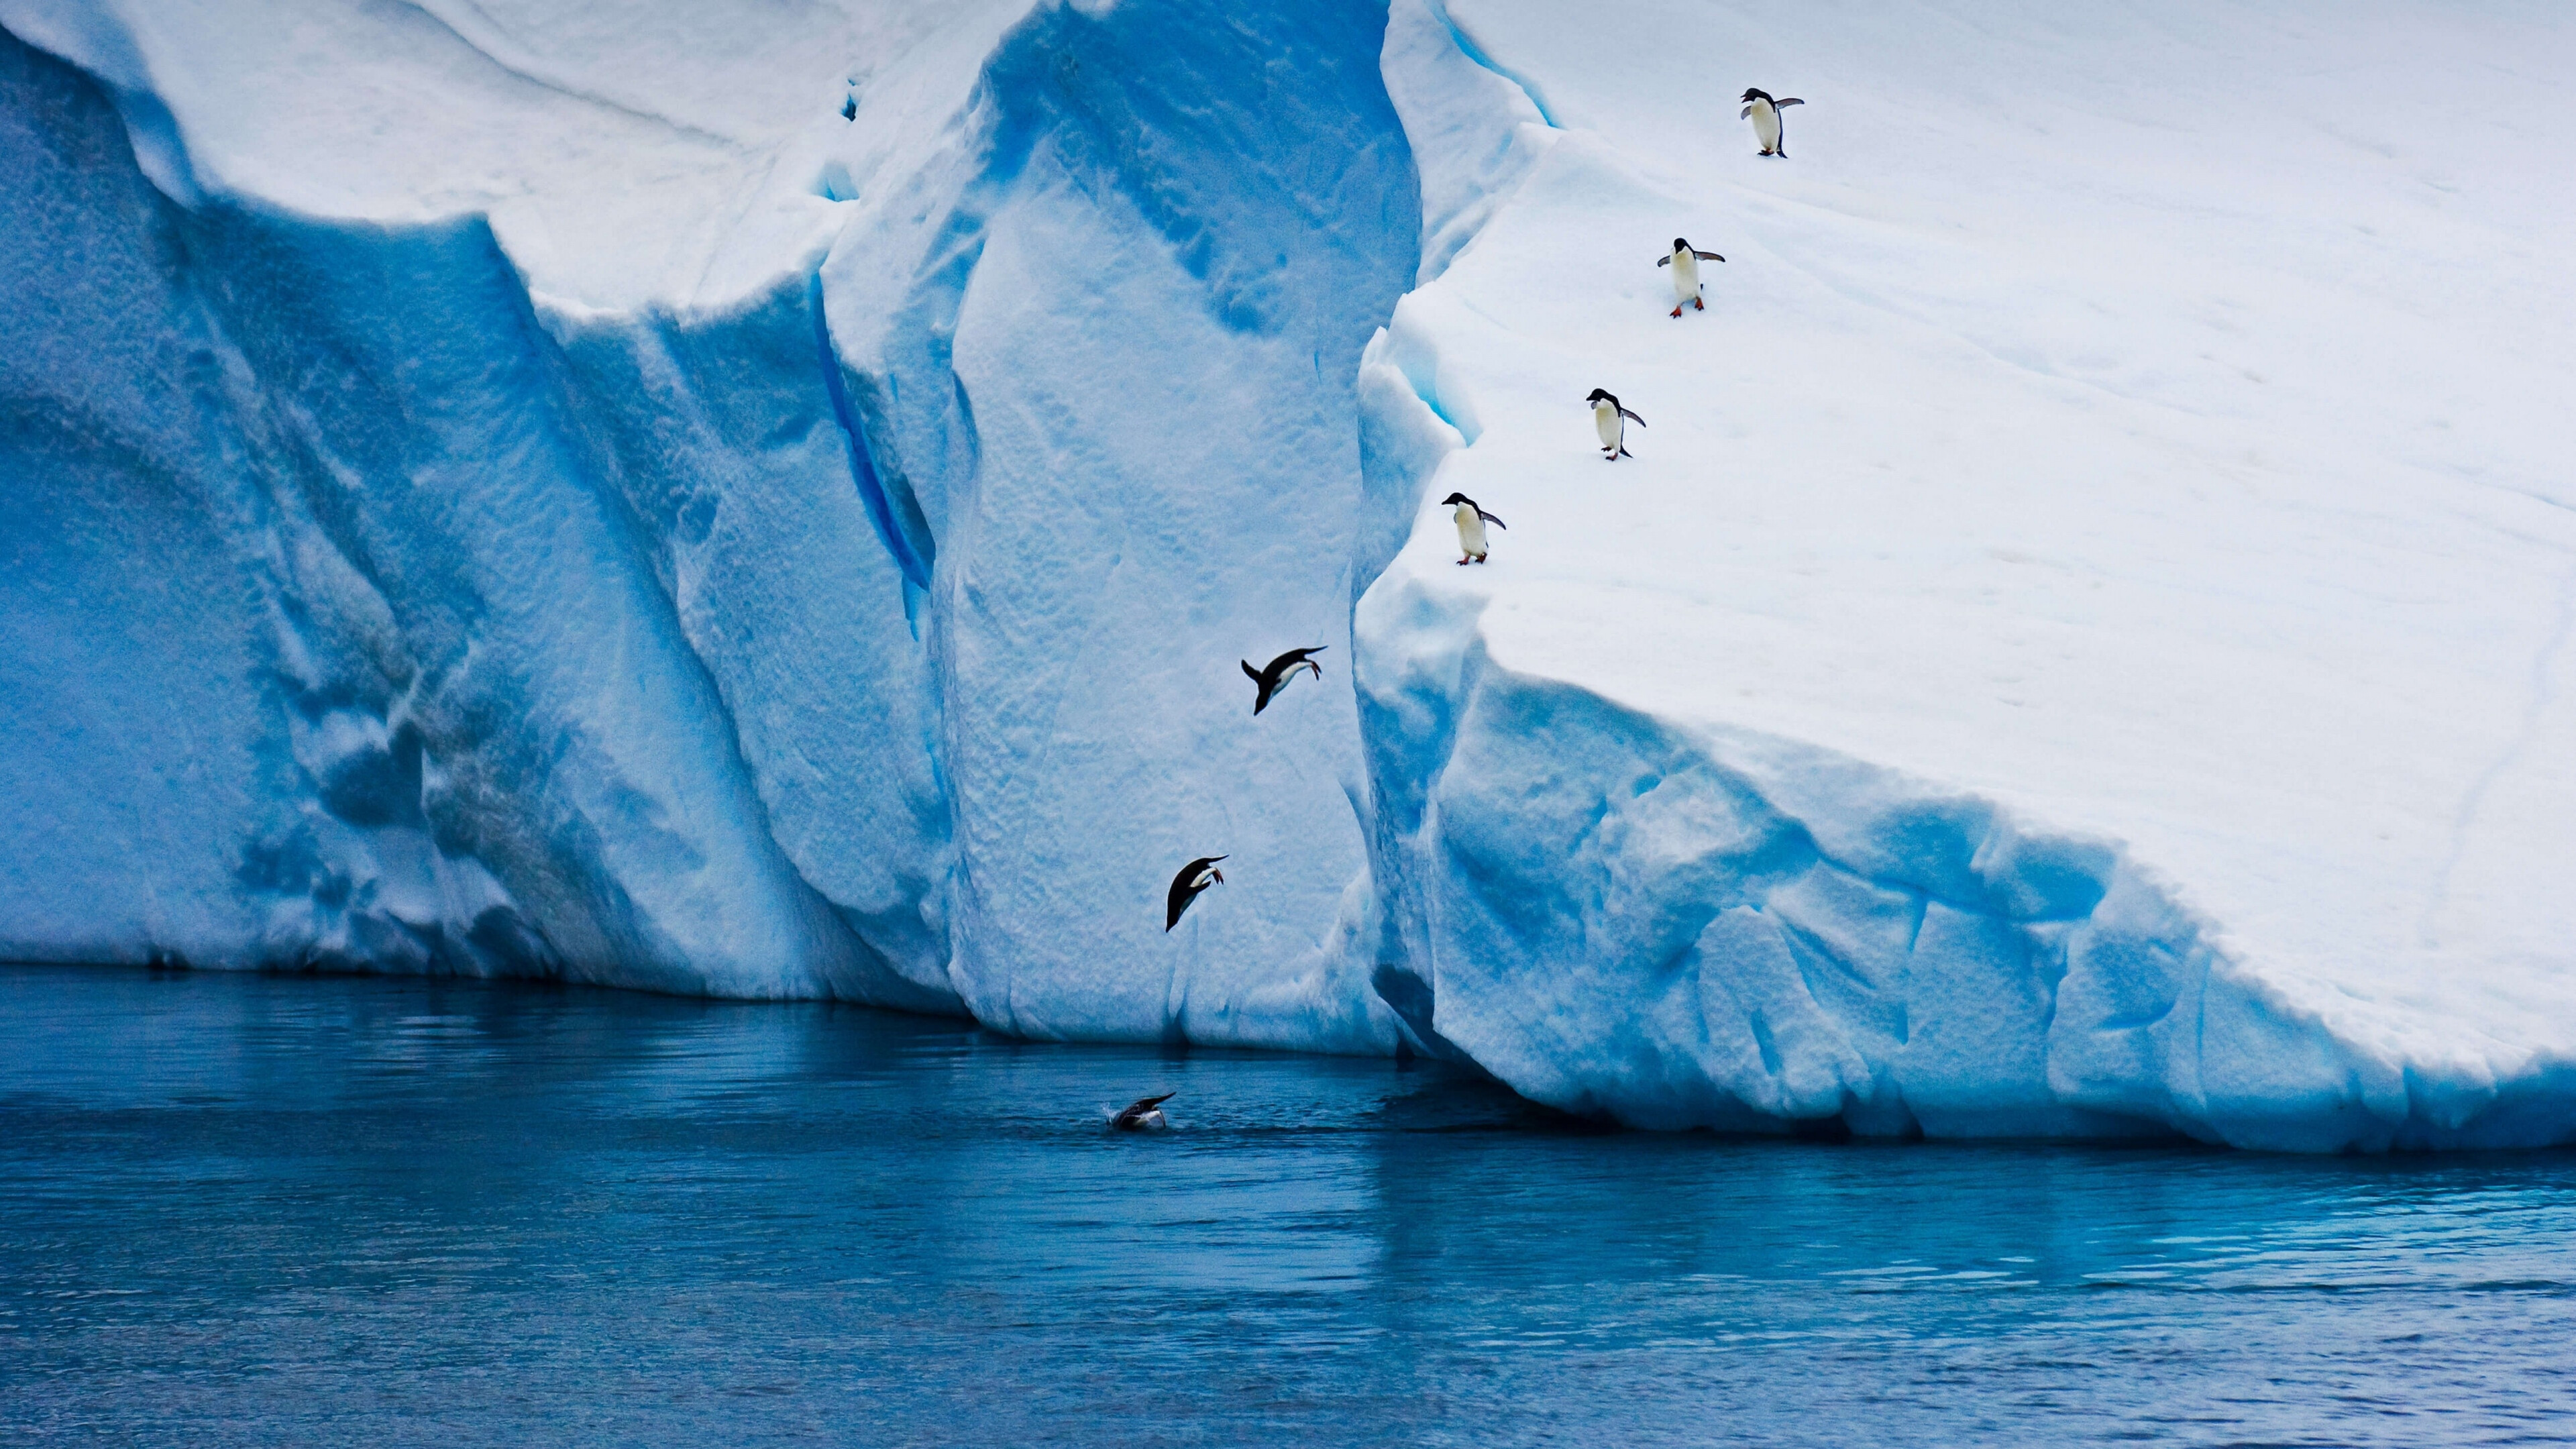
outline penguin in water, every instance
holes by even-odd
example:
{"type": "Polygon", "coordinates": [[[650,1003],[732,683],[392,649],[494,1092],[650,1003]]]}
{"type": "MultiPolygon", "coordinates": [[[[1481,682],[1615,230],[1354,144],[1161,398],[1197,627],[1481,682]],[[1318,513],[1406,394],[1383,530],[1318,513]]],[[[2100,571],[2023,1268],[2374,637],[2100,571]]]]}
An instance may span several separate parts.
{"type": "Polygon", "coordinates": [[[1278,656],[1262,669],[1255,670],[1248,660],[1240,661],[1245,674],[1255,682],[1257,691],[1253,713],[1257,716],[1301,671],[1311,671],[1314,678],[1321,679],[1320,666],[1309,656],[1323,651],[1330,646],[1314,646],[1289,651],[1278,656]]]}
{"type": "Polygon", "coordinates": [[[1461,567],[1469,563],[1484,564],[1487,560],[1489,545],[1484,526],[1489,523],[1499,529],[1508,527],[1498,517],[1485,512],[1471,499],[1460,493],[1454,492],[1441,502],[1445,505],[1455,505],[1454,517],[1462,550],[1461,567]]]}
{"type": "Polygon", "coordinates": [[[1634,457],[1624,448],[1624,425],[1631,420],[1641,427],[1646,426],[1642,418],[1621,406],[1616,396],[1596,387],[1586,400],[1592,407],[1598,437],[1605,455],[1605,461],[1614,461],[1621,456],[1634,457]]]}
{"type": "Polygon", "coordinates": [[[1214,865],[1227,856],[1196,858],[1181,869],[1172,880],[1167,897],[1167,934],[1172,930],[1198,895],[1213,884],[1222,883],[1224,878],[1214,865]]]}
{"type": "Polygon", "coordinates": [[[1659,259],[1657,266],[1673,268],[1673,284],[1676,303],[1670,315],[1674,318],[1681,317],[1685,305],[1700,310],[1705,310],[1700,296],[1701,285],[1697,263],[1702,260],[1726,261],[1722,255],[1694,249],[1682,238],[1676,237],[1670,255],[1659,259]]]}
{"type": "Polygon", "coordinates": [[[1740,99],[1745,103],[1739,118],[1751,118],[1762,148],[1759,154],[1784,158],[1782,117],[1778,113],[1782,108],[1803,104],[1802,100],[1794,97],[1775,100],[1763,90],[1748,88],[1740,99]]]}
{"type": "Polygon", "coordinates": [[[1142,1131],[1167,1129],[1170,1124],[1159,1106],[1177,1093],[1166,1093],[1140,1099],[1115,1114],[1109,1125],[1111,1131],[1142,1131]]]}

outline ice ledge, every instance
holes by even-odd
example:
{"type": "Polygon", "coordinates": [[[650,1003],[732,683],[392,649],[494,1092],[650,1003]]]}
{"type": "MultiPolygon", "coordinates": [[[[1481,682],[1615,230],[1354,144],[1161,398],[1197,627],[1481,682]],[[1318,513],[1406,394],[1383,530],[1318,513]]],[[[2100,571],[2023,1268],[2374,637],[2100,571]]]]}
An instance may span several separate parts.
{"type": "Polygon", "coordinates": [[[1468,1057],[1536,1101],[1655,1128],[1822,1131],[1868,1136],[2100,1138],[2176,1134],[2243,1147],[2299,1151],[2542,1145],[2566,1140],[2576,1065],[2527,1051],[2510,1063],[2409,1061],[2356,1037],[2230,959],[2203,921],[2115,843],[2046,830],[1992,803],[1792,740],[1653,717],[1571,683],[1497,665],[1482,633],[1480,591],[1409,566],[1408,558],[1385,574],[1359,605],[1357,675],[1376,814],[1372,861],[1385,910],[1378,986],[1422,1050],[1468,1057]]]}
{"type": "MultiPolygon", "coordinates": [[[[2250,1147],[2313,1151],[2535,1145],[2576,1139],[2576,1065],[2558,959],[2566,924],[2532,870],[2565,835],[2530,824],[2557,786],[2538,779],[2523,821],[2485,836],[2487,886],[2448,892],[2486,911],[2457,944],[2390,934],[2425,875],[2411,834],[2493,707],[2492,668],[2461,650],[2539,581],[2558,600],[2564,566],[2550,547],[2501,548],[2384,448],[2352,448],[2350,419],[2275,398],[2242,455],[2266,457],[2305,425],[2330,440],[2264,470],[2280,491],[2225,515],[2240,540],[2340,538],[2333,567],[2278,577],[2305,549],[2212,554],[2206,478],[2238,476],[2214,399],[2243,403],[2232,382],[2109,405],[2054,374],[1994,367],[1999,317],[2027,321],[2015,354],[2048,355],[2050,317],[1990,295],[1982,279],[2032,262],[1984,187],[1948,185],[1949,151],[1854,119],[1835,170],[1749,169],[1740,133],[1672,127],[1664,100],[1702,87],[1703,55],[1665,60],[1615,17],[1581,24],[1513,0],[1395,0],[1383,66],[1423,178],[1423,270],[1363,360],[1356,398],[1369,497],[1411,522],[1360,538],[1354,670],[1368,774],[1366,968],[1416,1049],[1471,1058],[1535,1099],[1649,1126],[1960,1137],[2178,1134],[2250,1147]],[[1668,322],[1649,253],[1677,230],[1736,254],[1704,317],[1668,322]],[[1629,393],[1655,428],[1616,473],[1590,461],[1576,399],[1596,383],[1629,393]],[[2479,625],[2423,652],[2420,612],[2379,586],[2394,565],[2479,602],[2479,625]],[[1442,495],[1456,487],[1510,518],[1490,568],[1458,569],[1442,495]],[[2349,511],[2360,477],[2407,530],[2397,551],[2349,511]],[[1702,688],[1717,660],[1749,688],[1702,688]],[[2444,698],[2435,728],[2404,701],[2444,698]],[[1969,446],[1958,419],[1994,420],[1969,446]]],[[[2171,227],[2175,205],[2092,195],[2084,175],[2034,180],[2047,253],[2171,227]]],[[[1903,44],[1822,24],[1805,47],[1898,87],[1920,67],[1903,44]]],[[[2179,304],[2151,299],[2132,320],[2140,377],[2185,378],[2208,338],[2146,324],[2179,304]]],[[[2289,203],[2246,220],[2248,239],[2306,217],[2289,203]]],[[[2315,163],[2366,196],[2385,185],[2324,154],[2315,163]]],[[[2314,298],[2282,306],[2307,328],[2314,298]]]]}

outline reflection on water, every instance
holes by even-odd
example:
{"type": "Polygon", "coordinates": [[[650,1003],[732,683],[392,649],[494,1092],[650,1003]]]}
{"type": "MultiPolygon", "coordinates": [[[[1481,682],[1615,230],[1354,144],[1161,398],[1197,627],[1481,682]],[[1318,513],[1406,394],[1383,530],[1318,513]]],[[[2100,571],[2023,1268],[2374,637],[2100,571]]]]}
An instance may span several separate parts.
{"type": "Polygon", "coordinates": [[[1818,1145],[1592,1132],[1526,1108],[1485,1082],[1424,1064],[1016,1044],[960,1026],[837,1007],[725,1005],[527,986],[0,968],[0,1437],[81,1442],[268,1444],[1624,1443],[2539,1442],[2576,1438],[2576,1156],[2307,1160],[2182,1150],[1818,1145]],[[1109,1137],[1107,1111],[1146,1091],[1177,1089],[1170,1135],[1109,1137]]]}

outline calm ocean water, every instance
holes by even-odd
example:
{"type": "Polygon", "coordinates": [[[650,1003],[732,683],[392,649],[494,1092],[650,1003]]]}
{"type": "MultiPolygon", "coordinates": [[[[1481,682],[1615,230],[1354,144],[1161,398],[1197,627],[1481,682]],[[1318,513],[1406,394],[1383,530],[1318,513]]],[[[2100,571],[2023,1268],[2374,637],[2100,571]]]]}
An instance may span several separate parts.
{"type": "Polygon", "coordinates": [[[2300,1160],[2182,1149],[1826,1145],[1596,1132],[1548,1116],[1469,1076],[1424,1064],[1016,1044],[957,1025],[842,1008],[725,1005],[529,986],[0,967],[0,1442],[287,1445],[1208,1444],[2391,1444],[2576,1442],[2576,1155],[2300,1160]],[[1171,1088],[1174,1133],[1110,1138],[1105,1109],[1171,1088]]]}

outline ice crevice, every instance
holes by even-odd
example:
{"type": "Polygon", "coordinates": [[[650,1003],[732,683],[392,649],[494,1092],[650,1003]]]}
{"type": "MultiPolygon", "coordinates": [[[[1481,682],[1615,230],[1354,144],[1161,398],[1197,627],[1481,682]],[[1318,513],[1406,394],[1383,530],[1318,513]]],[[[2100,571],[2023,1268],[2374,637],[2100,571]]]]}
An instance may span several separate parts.
{"type": "MultiPolygon", "coordinates": [[[[2548,560],[2556,627],[2516,635],[2518,729],[2477,739],[2481,776],[2394,756],[2352,773],[2452,812],[2451,863],[2378,895],[2443,952],[2382,981],[2292,928],[2310,831],[2230,877],[2200,847],[2231,815],[2171,782],[2233,768],[2215,746],[2155,780],[2127,768],[2179,730],[2127,684],[2250,664],[2186,699],[2206,711],[2298,666],[2259,651],[2317,611],[2229,583],[2251,626],[2149,587],[2189,572],[2204,518],[2072,515],[2209,471],[2170,418],[2216,433],[2238,495],[2287,495],[2236,395],[2175,395],[2170,359],[2105,382],[2071,324],[2020,338],[1940,287],[1991,271],[1951,223],[1874,210],[1786,166],[1745,178],[1685,149],[1636,165],[1636,110],[1706,90],[1706,73],[1602,19],[1573,30],[1518,0],[1333,0],[1212,12],[1171,0],[826,6],[755,24],[724,6],[633,9],[307,6],[298,41],[369,62],[267,71],[250,11],[0,0],[0,281],[19,299],[0,324],[0,731],[0,957],[537,976],[741,998],[831,998],[967,1016],[1021,1037],[1450,1056],[1553,1106],[1659,1128],[1866,1136],[2187,1137],[2296,1151],[2531,1144],[2576,1138],[2576,1057],[2546,995],[2467,1000],[2421,985],[2497,942],[2496,911],[2536,877],[2494,834],[2556,801],[2569,595],[2561,551],[2548,560]],[[1667,321],[1652,255],[1676,229],[1724,251],[1705,318],[1667,321]],[[1655,420],[1635,459],[1604,468],[1573,400],[1601,383],[1655,420]],[[1254,717],[1237,661],[1322,643],[1328,668],[1254,717]],[[1489,567],[1459,569],[1440,495],[1457,487],[1510,520],[1489,567]],[[1166,935],[1161,895],[1174,867],[1224,853],[1228,880],[1166,935]],[[2141,657],[2104,620],[2172,617],[2202,632],[2141,657]],[[1815,256],[1762,259],[1793,212],[1815,256]],[[400,127],[335,125],[378,102],[405,97],[400,127]]],[[[2333,514],[2365,597],[2428,517],[2410,475],[2333,514]]],[[[2296,748],[2224,777],[2258,827],[2296,748]]],[[[2357,443],[2299,461],[2307,476],[2377,478],[2357,443]]],[[[2251,536],[2305,540],[2320,512],[2237,518],[2251,536]]],[[[1861,164],[1826,104],[1793,122],[1861,164]]],[[[2564,959],[2525,913],[2514,960],[2564,959]]],[[[2084,310],[2034,272],[2032,315],[2084,310]]],[[[2259,572],[2327,568],[2293,547],[2259,572]]]]}
{"type": "Polygon", "coordinates": [[[711,131],[669,115],[622,101],[600,91],[547,75],[483,11],[468,0],[461,8],[472,17],[465,20],[426,0],[391,0],[395,8],[415,14],[488,65],[518,81],[588,105],[604,108],[710,145],[736,151],[744,149],[739,140],[711,131]]]}

